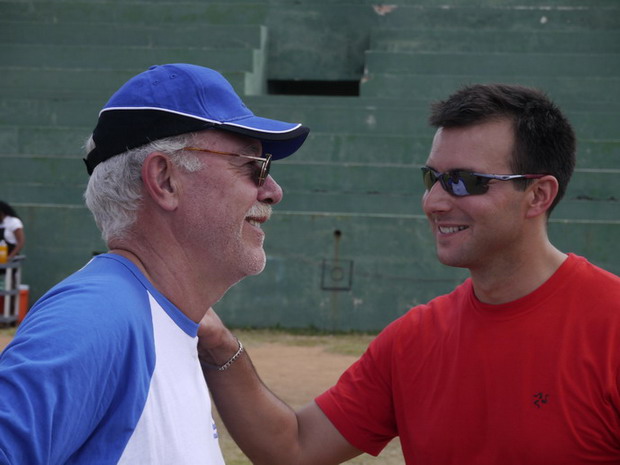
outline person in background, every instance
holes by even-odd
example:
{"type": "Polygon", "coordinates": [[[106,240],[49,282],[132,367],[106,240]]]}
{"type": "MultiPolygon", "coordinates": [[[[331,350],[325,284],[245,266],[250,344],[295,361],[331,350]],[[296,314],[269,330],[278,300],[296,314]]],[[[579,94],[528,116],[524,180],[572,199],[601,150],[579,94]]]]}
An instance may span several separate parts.
{"type": "Polygon", "coordinates": [[[3,231],[0,235],[0,240],[4,240],[8,247],[8,256],[7,260],[10,261],[22,251],[25,243],[24,225],[14,209],[7,203],[3,201],[0,201],[0,231],[3,231]]]}
{"type": "MultiPolygon", "coordinates": [[[[511,85],[471,85],[433,105],[430,121],[437,129],[426,164],[422,169],[423,188],[422,205],[430,225],[439,261],[444,265],[469,269],[470,277],[453,291],[414,308],[383,330],[360,358],[339,378],[338,383],[299,411],[293,411],[263,385],[245,352],[226,371],[203,370],[220,414],[233,437],[255,465],[327,465],[341,463],[364,452],[377,456],[390,440],[398,436],[407,465],[548,465],[620,463],[620,278],[571,253],[563,252],[553,245],[548,236],[548,217],[565,193],[575,165],[575,137],[570,124],[555,104],[537,90],[511,85]]],[[[203,363],[219,363],[237,352],[238,342],[210,309],[201,325],[199,351],[203,363]]]]}
{"type": "MultiPolygon", "coordinates": [[[[87,146],[86,166],[90,177],[84,197],[109,249],[46,293],[30,310],[10,344],[0,356],[0,464],[76,464],[223,465],[217,430],[212,418],[211,403],[196,351],[199,321],[229,288],[248,275],[260,274],[265,265],[263,224],[269,220],[273,206],[282,199],[282,189],[269,174],[272,161],[291,155],[302,145],[309,131],[305,126],[254,116],[219,72],[200,66],[180,63],[155,66],[129,80],[107,101],[87,146]]],[[[244,351],[239,343],[230,359],[210,368],[224,372],[244,351]]]]}

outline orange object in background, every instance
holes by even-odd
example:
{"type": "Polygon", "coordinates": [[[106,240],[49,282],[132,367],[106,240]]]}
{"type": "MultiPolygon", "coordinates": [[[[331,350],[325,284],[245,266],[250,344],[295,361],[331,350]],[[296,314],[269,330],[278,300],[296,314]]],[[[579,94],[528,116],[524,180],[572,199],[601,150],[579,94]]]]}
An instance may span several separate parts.
{"type": "MultiPolygon", "coordinates": [[[[17,310],[16,320],[18,324],[22,322],[26,315],[29,309],[29,285],[20,285],[19,290],[19,308],[15,310],[17,310]]],[[[2,313],[4,308],[4,304],[5,296],[0,296],[0,316],[2,313]]]]}
{"type": "Polygon", "coordinates": [[[8,257],[8,246],[4,240],[0,240],[0,264],[4,264],[7,263],[8,257]]]}
{"type": "Polygon", "coordinates": [[[24,319],[29,308],[28,304],[29,304],[29,285],[19,285],[19,293],[20,297],[19,302],[19,306],[17,318],[18,325],[24,319]]]}

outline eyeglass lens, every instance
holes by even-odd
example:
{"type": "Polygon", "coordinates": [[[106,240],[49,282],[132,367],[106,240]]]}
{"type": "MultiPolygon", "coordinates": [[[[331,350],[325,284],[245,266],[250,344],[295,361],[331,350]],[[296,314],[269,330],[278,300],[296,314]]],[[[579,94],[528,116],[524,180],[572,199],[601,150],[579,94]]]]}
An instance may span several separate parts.
{"type": "Polygon", "coordinates": [[[266,157],[264,161],[257,161],[257,163],[260,163],[260,169],[258,173],[257,179],[255,180],[258,186],[262,186],[265,182],[269,174],[271,165],[271,155],[266,153],[266,157]]]}
{"type": "Polygon", "coordinates": [[[454,171],[443,173],[437,172],[427,167],[422,167],[424,184],[427,190],[431,189],[435,182],[439,181],[442,187],[449,193],[456,196],[480,195],[487,192],[489,179],[466,171],[454,171]]]}

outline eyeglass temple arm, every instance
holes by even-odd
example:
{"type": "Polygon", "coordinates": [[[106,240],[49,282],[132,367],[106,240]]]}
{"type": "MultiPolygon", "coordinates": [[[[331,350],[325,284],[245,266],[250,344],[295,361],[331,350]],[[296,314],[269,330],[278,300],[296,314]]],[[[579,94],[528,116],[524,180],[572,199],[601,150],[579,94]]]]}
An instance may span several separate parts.
{"type": "Polygon", "coordinates": [[[543,174],[528,174],[504,175],[490,174],[476,173],[472,173],[474,175],[492,179],[504,180],[521,179],[525,178],[526,179],[531,179],[540,178],[547,175],[543,174]]]}

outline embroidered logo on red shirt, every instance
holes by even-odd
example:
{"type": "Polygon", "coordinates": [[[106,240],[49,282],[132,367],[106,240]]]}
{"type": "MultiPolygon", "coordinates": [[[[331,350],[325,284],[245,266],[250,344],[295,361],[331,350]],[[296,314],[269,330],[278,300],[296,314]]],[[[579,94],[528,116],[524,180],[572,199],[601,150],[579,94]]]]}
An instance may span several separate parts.
{"type": "Polygon", "coordinates": [[[533,397],[535,398],[534,402],[533,402],[536,407],[540,409],[543,405],[548,403],[549,401],[549,394],[544,394],[546,393],[538,392],[540,393],[536,393],[533,397]]]}

